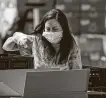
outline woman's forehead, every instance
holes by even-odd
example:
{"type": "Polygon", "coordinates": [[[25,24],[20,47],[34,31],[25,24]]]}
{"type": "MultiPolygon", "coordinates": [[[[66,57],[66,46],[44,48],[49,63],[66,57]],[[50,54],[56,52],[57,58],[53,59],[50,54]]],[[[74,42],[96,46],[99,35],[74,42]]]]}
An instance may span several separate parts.
{"type": "Polygon", "coordinates": [[[47,20],[45,24],[45,26],[60,26],[60,23],[55,19],[49,19],[51,20],[47,20]]]}

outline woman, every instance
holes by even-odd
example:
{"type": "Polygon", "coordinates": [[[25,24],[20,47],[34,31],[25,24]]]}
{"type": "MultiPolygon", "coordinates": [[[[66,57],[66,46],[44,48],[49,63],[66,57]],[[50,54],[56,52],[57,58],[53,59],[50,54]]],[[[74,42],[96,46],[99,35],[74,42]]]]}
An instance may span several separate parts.
{"type": "Polygon", "coordinates": [[[42,67],[58,67],[62,70],[77,69],[81,69],[82,67],[81,60],[80,51],[72,34],[69,29],[68,23],[65,15],[63,12],[57,9],[53,9],[51,10],[45,14],[42,20],[38,26],[37,25],[33,33],[33,37],[32,35],[26,35],[20,32],[16,32],[11,38],[7,39],[7,40],[4,45],[3,48],[8,51],[17,49],[18,48],[14,46],[17,44],[19,46],[24,47],[25,50],[26,48],[26,53],[29,55],[31,55],[31,47],[32,49],[32,53],[34,57],[35,67],[35,69],[42,67]]]}

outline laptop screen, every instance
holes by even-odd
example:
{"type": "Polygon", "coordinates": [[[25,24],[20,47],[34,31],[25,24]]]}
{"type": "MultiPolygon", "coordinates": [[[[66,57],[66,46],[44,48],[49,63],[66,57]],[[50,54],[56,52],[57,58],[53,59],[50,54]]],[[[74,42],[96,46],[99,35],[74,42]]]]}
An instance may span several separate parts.
{"type": "Polygon", "coordinates": [[[25,86],[24,93],[24,97],[26,98],[27,95],[27,98],[32,98],[38,94],[55,94],[59,93],[74,92],[86,92],[88,88],[89,72],[89,70],[87,69],[81,69],[83,70],[78,70],[62,71],[45,71],[39,72],[41,71],[37,72],[28,72],[27,74],[25,86]]]}

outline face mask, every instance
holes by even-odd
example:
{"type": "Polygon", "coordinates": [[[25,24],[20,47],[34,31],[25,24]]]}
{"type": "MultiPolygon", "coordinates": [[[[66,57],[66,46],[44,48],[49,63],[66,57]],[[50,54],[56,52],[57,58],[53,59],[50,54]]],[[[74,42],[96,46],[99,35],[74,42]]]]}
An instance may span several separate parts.
{"type": "Polygon", "coordinates": [[[51,43],[59,43],[63,36],[63,31],[59,31],[61,32],[43,32],[42,36],[43,36],[51,43]]]}

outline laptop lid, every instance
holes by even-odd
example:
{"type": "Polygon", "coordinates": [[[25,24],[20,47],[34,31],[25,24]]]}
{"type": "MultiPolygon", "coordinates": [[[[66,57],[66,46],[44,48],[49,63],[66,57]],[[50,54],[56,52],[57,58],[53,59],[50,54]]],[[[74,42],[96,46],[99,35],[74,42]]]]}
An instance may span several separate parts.
{"type": "Polygon", "coordinates": [[[41,71],[35,72],[29,72],[27,73],[25,86],[24,93],[24,98],[32,98],[36,96],[37,95],[42,94],[40,95],[45,94],[55,94],[59,93],[72,92],[86,92],[88,88],[89,74],[89,70],[87,69],[81,69],[83,70],[78,70],[62,71],[45,71],[39,72],[41,71]]]}

